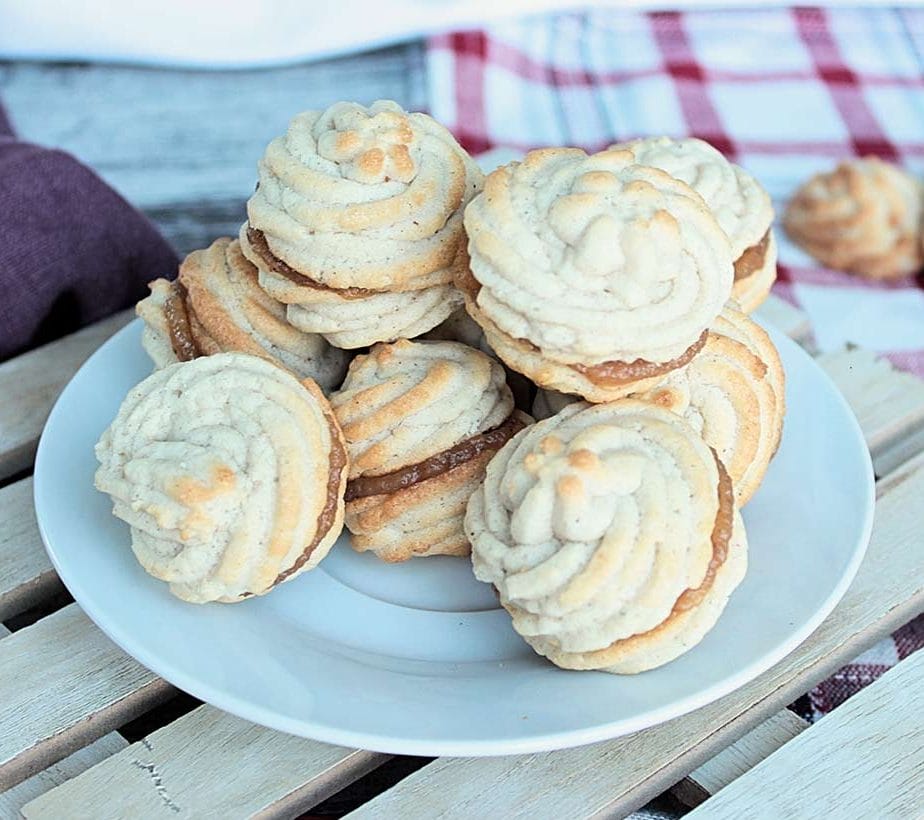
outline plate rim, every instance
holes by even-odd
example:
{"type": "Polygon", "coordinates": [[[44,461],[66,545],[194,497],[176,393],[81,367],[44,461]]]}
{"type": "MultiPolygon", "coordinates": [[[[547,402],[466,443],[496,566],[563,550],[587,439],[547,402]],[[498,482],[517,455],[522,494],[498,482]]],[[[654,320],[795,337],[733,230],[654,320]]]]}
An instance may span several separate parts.
{"type": "Polygon", "coordinates": [[[758,322],[769,332],[775,344],[786,346],[808,361],[844,411],[849,431],[863,462],[866,494],[861,528],[846,569],[820,608],[776,647],[713,686],[634,716],[586,727],[506,739],[442,740],[406,736],[400,737],[343,729],[313,720],[286,717],[268,707],[227,692],[148,651],[99,610],[78,579],[63,570],[45,527],[43,510],[50,436],[45,436],[59,412],[63,396],[73,381],[102,351],[124,335],[137,332],[141,320],[136,318],[107,339],[79,368],[61,391],[46,420],[36,453],[33,475],[33,498],[39,532],[46,551],[58,575],[82,611],[119,648],[161,678],[211,706],[267,728],[326,743],[382,753],[442,757],[484,757],[547,752],[610,740],[661,724],[712,703],[742,687],[784,659],[813,634],[836,607],[852,583],[867,552],[874,520],[876,485],[870,452],[855,415],[834,381],[810,354],[771,323],[758,322]]]}

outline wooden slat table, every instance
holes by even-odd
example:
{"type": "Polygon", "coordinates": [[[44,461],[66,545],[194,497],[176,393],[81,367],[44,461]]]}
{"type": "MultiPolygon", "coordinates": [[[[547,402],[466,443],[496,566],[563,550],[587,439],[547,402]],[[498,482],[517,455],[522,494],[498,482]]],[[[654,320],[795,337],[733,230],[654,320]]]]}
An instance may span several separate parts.
{"type": "Polygon", "coordinates": [[[380,98],[394,99],[410,110],[426,110],[428,102],[421,42],[374,52],[268,70],[217,71],[161,71],[146,68],[64,64],[0,63],[0,96],[16,129],[24,139],[72,152],[130,201],[146,213],[181,255],[209,245],[218,235],[235,236],[245,216],[245,201],[254,189],[256,163],[269,141],[283,131],[293,114],[309,108],[324,108],[337,99],[371,102],[380,98]]]}
{"type": "Polygon", "coordinates": [[[819,814],[831,817],[861,816],[872,817],[920,817],[924,806],[924,685],[924,651],[913,655],[814,726],[688,816],[700,820],[735,817],[764,818],[793,817],[805,812],[806,805],[816,804],[819,814]]]}
{"type": "MultiPolygon", "coordinates": [[[[920,499],[924,497],[924,462],[919,435],[924,417],[924,384],[860,349],[819,359],[853,404],[877,465],[879,500],[869,553],[848,593],[825,623],[792,654],[751,683],[711,705],[657,727],[600,744],[560,752],[487,759],[440,759],[425,765],[354,811],[355,817],[466,818],[478,816],[572,818],[626,815],[667,789],[706,817],[812,815],[815,799],[850,770],[864,785],[864,801],[837,802],[837,817],[860,816],[859,806],[882,818],[923,804],[921,761],[924,660],[914,657],[835,713],[811,728],[783,707],[867,647],[924,609],[924,541],[920,537],[920,499]],[[820,755],[832,760],[814,779],[808,762],[820,755]],[[755,791],[773,791],[766,803],[754,804],[755,791]]],[[[332,746],[271,731],[203,705],[176,719],[156,718],[158,705],[175,696],[175,690],[118,649],[63,594],[39,539],[31,498],[32,480],[26,476],[0,487],[0,618],[18,629],[0,636],[0,815],[33,817],[295,817],[389,760],[386,755],[332,746]],[[130,744],[118,730],[154,710],[154,729],[130,744]]],[[[88,354],[127,319],[124,314],[0,366],[0,478],[27,467],[43,422],[58,391],[88,354]]],[[[774,298],[762,312],[803,342],[810,338],[803,314],[774,298]]]]}
{"type": "MultiPolygon", "coordinates": [[[[436,760],[362,805],[355,815],[378,818],[489,817],[571,818],[624,815],[667,789],[705,817],[922,817],[921,725],[924,660],[914,657],[812,728],[783,708],[812,685],[924,609],[924,540],[919,535],[924,484],[924,382],[896,371],[867,351],[854,350],[820,358],[859,416],[877,470],[879,503],[871,548],[855,582],[831,617],[795,652],[755,681],[716,703],[654,729],[583,749],[485,760],[436,760]]],[[[387,763],[387,756],[285,736],[201,705],[176,718],[176,691],[113,645],[66,597],[41,545],[32,504],[31,465],[36,443],[54,398],[85,357],[131,317],[126,313],[0,366],[0,817],[61,818],[294,817],[387,763]]],[[[167,72],[125,67],[0,63],[0,94],[22,136],[73,152],[146,212],[181,254],[208,244],[218,235],[237,233],[262,148],[294,112],[340,99],[394,98],[412,110],[428,106],[421,46],[410,44],[369,54],[269,71],[167,72]]],[[[783,301],[769,300],[759,314],[812,350],[811,330],[806,316],[783,301]]]]}

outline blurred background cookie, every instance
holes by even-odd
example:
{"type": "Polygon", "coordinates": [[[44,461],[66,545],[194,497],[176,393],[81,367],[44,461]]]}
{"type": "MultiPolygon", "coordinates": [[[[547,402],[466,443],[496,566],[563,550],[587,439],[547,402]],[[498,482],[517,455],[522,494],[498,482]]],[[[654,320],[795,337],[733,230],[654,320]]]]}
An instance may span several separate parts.
{"type": "Polygon", "coordinates": [[[814,258],[828,267],[875,279],[899,278],[918,272],[922,266],[922,202],[924,187],[920,181],[899,167],[872,157],[842,162],[833,171],[815,175],[798,189],[788,204],[784,217],[784,225],[788,236],[814,258]]]}

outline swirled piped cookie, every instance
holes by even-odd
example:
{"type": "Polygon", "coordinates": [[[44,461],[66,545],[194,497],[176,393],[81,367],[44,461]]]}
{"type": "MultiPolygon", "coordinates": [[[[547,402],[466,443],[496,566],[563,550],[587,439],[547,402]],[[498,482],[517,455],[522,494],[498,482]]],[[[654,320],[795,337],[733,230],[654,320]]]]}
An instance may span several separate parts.
{"type": "Polygon", "coordinates": [[[728,474],[714,452],[680,416],[650,403],[626,400],[593,406],[577,403],[519,433],[490,461],[484,483],[471,497],[465,519],[476,577],[495,586],[516,630],[536,651],[561,667],[633,674],[667,663],[695,646],[714,625],[746,570],[748,545],[728,474]]]}
{"type": "Polygon", "coordinates": [[[353,348],[423,333],[445,319],[462,302],[452,286],[454,271],[467,265],[462,219],[463,208],[482,187],[482,173],[448,131],[425,114],[404,112],[395,102],[379,101],[368,107],[341,101],[323,111],[307,111],[294,118],[285,134],[271,142],[259,164],[259,185],[247,204],[248,219],[239,235],[244,254],[259,268],[260,283],[274,298],[288,305],[288,320],[303,331],[322,334],[335,346],[353,348]]]}
{"type": "Polygon", "coordinates": [[[714,332],[734,340],[745,346],[754,355],[759,358],[766,368],[765,380],[769,383],[774,395],[772,420],[770,429],[776,433],[772,437],[772,452],[775,453],[779,446],[786,409],[785,392],[786,380],[781,358],[767,331],[736,307],[731,301],[717,319],[714,326],[714,332]]]}
{"type": "Polygon", "coordinates": [[[194,251],[182,262],[177,280],[170,282],[161,278],[150,283],[151,294],[139,303],[136,310],[145,323],[142,344],[158,367],[215,353],[236,351],[264,357],[276,362],[301,378],[312,378],[327,392],[340,385],[346,370],[348,354],[330,345],[320,335],[299,331],[286,320],[286,308],[258,286],[256,269],[242,254],[237,240],[221,237],[207,249],[194,251]]]}
{"type": "Polygon", "coordinates": [[[682,416],[716,452],[732,480],[737,506],[742,508],[758,489],[780,442],[785,404],[783,371],[778,352],[766,332],[746,315],[728,305],[711,330],[705,346],[688,366],[669,375],[661,385],[636,397],[672,410],[682,416]]]}
{"type": "Polygon", "coordinates": [[[514,409],[513,397],[505,381],[503,368],[489,356],[456,342],[415,342],[400,340],[392,344],[378,344],[352,362],[343,386],[330,400],[343,430],[352,463],[347,488],[346,522],[356,551],[371,551],[385,561],[396,562],[419,556],[468,554],[470,548],[461,524],[468,498],[483,477],[486,464],[500,447],[527,422],[514,409]]]}
{"type": "Polygon", "coordinates": [[[730,239],[734,260],[734,274],[733,297],[746,312],[751,312],[766,298],[776,277],[777,249],[771,226],[774,214],[769,195],[755,179],[740,167],[731,163],[709,143],[695,138],[674,139],[667,137],[655,137],[620,144],[613,147],[631,151],[638,163],[659,168],[688,184],[701,195],[730,239]]]}
{"type": "MultiPolygon", "coordinates": [[[[717,453],[733,483],[737,505],[742,508],[757,490],[779,445],[785,410],[785,377],[779,355],[768,334],[745,314],[729,303],[714,323],[703,349],[688,365],[671,373],[656,387],[629,397],[650,402],[670,410],[683,417],[717,453]]],[[[539,390],[533,404],[533,416],[537,419],[549,418],[580,398],[551,391],[539,390]]]]}
{"type": "Polygon", "coordinates": [[[456,341],[479,350],[498,361],[504,368],[507,383],[513,393],[515,406],[526,413],[530,413],[538,389],[526,376],[508,367],[489,346],[482,329],[469,315],[462,306],[445,320],[422,337],[424,339],[442,341],[456,341]]]}
{"type": "Polygon", "coordinates": [[[708,328],[730,296],[733,280],[733,259],[729,239],[698,193],[662,170],[638,164],[630,150],[611,150],[590,156],[577,149],[549,149],[531,152],[522,163],[511,163],[490,174],[483,191],[465,210],[465,224],[469,237],[470,269],[456,278],[469,312],[485,332],[487,342],[510,367],[530,377],[538,386],[576,394],[593,401],[608,401],[656,385],[665,374],[689,362],[704,345],[708,328]]]}
{"type": "Polygon", "coordinates": [[[817,260],[828,267],[875,279],[888,279],[910,275],[920,270],[924,261],[922,254],[922,214],[924,210],[924,184],[902,169],[873,157],[840,163],[832,172],[815,175],[800,187],[789,202],[784,217],[784,227],[790,238],[817,260]]]}
{"type": "Polygon", "coordinates": [[[325,556],[342,529],[348,458],[340,429],[321,390],[311,380],[299,381],[295,376],[263,358],[237,353],[222,353],[160,368],[129,392],[116,417],[97,444],[96,487],[112,497],[114,514],[130,525],[132,549],[145,571],[169,584],[172,594],[190,602],[233,601],[264,593],[316,565],[325,556]]]}

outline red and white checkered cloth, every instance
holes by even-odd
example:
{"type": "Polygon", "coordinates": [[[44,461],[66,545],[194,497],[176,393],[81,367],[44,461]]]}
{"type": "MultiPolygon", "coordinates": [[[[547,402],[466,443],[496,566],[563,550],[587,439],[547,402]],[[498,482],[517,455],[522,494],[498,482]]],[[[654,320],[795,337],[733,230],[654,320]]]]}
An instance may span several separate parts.
{"type": "MultiPolygon", "coordinates": [[[[647,135],[691,135],[706,139],[757,177],[772,194],[778,215],[794,189],[816,172],[831,169],[839,159],[873,154],[924,175],[924,9],[796,9],[641,13],[609,9],[520,20],[481,30],[438,35],[428,41],[427,68],[431,114],[450,128],[473,154],[504,146],[521,152],[541,145],[571,145],[597,151],[616,141],[647,135]]],[[[924,375],[924,278],[876,284],[820,267],[779,233],[781,263],[775,293],[801,307],[809,316],[820,351],[836,350],[851,342],[880,353],[899,367],[924,375]]],[[[809,718],[828,711],[924,643],[924,621],[920,618],[863,655],[810,693],[801,710],[809,718]]]]}

